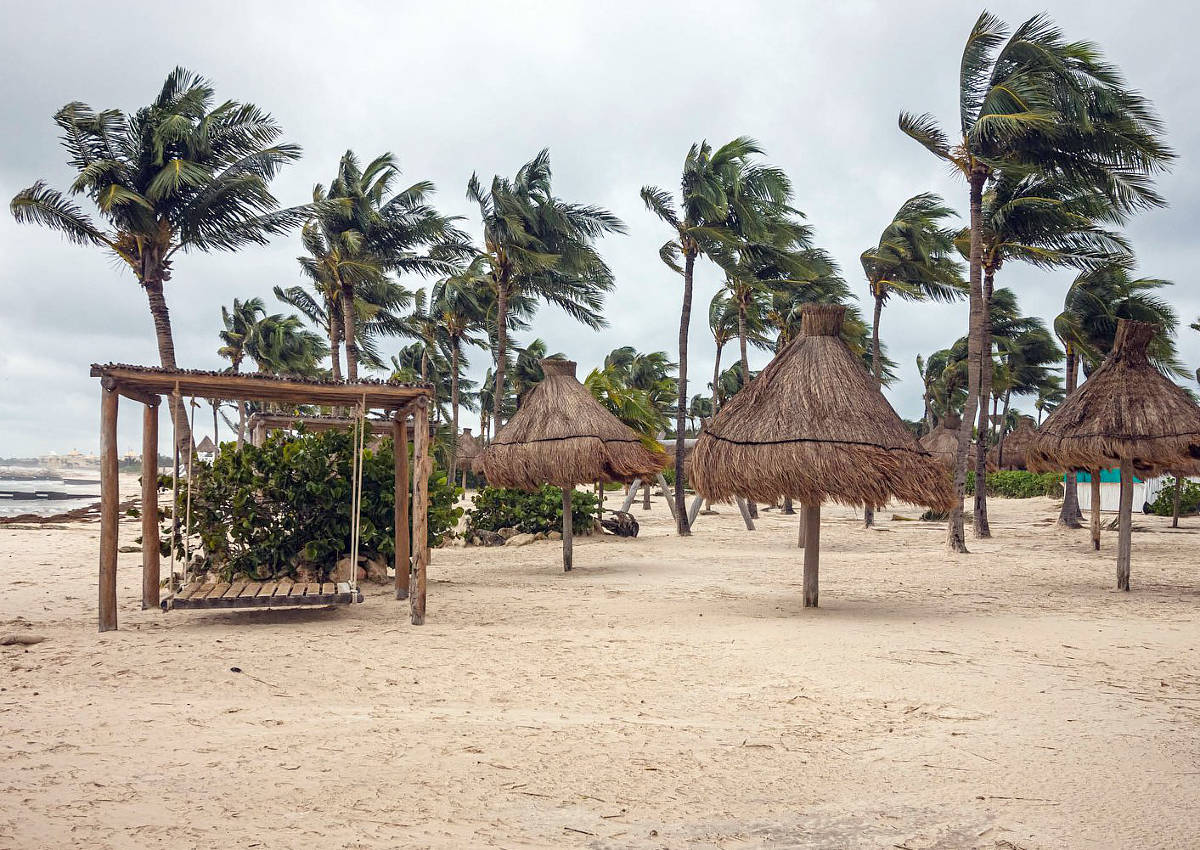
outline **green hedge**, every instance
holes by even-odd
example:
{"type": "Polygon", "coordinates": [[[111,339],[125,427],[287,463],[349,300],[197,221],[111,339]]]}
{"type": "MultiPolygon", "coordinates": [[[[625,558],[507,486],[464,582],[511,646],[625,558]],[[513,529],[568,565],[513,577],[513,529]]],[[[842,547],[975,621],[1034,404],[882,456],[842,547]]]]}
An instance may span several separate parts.
{"type": "MultiPolygon", "coordinates": [[[[246,443],[240,451],[227,445],[211,464],[194,461],[190,525],[207,567],[218,570],[226,580],[240,573],[263,579],[291,575],[302,566],[316,569],[323,577],[350,548],[351,463],[355,448],[348,432],[332,431],[315,434],[272,434],[260,448],[246,443]]],[[[394,554],[394,463],[391,439],[383,440],[377,451],[365,450],[359,551],[363,556],[392,558],[394,554]]],[[[431,546],[437,546],[453,530],[463,510],[455,506],[460,491],[446,483],[445,471],[435,468],[429,479],[430,506],[427,527],[431,546]]],[[[186,513],[186,490],[181,486],[177,508],[182,530],[186,513]]],[[[169,527],[162,543],[169,553],[169,527]]]]}
{"type": "MultiPolygon", "coordinates": [[[[1150,506],[1150,513],[1160,516],[1174,516],[1174,506],[1175,478],[1171,478],[1150,506]]],[[[1180,515],[1188,515],[1200,512],[1200,484],[1184,480],[1182,488],[1180,502],[1180,515]]]]}
{"type": "MultiPolygon", "coordinates": [[[[986,474],[986,495],[1007,498],[1061,497],[1063,492],[1063,476],[1058,473],[1047,473],[1041,474],[1020,470],[1014,471],[1000,471],[986,474]]],[[[966,491],[969,495],[974,493],[975,471],[968,471],[966,491]]]]}
{"type": "MultiPolygon", "coordinates": [[[[535,533],[562,530],[562,489],[544,485],[539,490],[531,492],[486,486],[473,497],[473,507],[467,512],[468,526],[471,530],[498,531],[503,528],[513,528],[522,533],[535,533]]],[[[572,525],[574,532],[581,533],[591,529],[596,513],[597,501],[592,493],[575,490],[572,494],[572,525]]]]}

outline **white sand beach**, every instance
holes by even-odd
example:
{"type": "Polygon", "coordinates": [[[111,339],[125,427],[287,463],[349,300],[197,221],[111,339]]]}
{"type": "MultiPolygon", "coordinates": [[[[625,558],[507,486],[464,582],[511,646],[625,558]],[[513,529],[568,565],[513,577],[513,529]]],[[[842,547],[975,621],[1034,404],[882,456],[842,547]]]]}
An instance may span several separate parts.
{"type": "MultiPolygon", "coordinates": [[[[1051,500],[992,500],[993,541],[972,541],[970,557],[945,554],[942,526],[881,518],[879,530],[863,531],[847,509],[826,510],[820,610],[802,609],[795,518],[765,511],[754,534],[743,530],[734,508],[702,518],[690,540],[675,538],[661,499],[648,514],[635,507],[640,539],[578,539],[574,574],[562,574],[557,543],[434,551],[426,626],[413,628],[388,590],[370,587],[365,604],[344,609],[172,614],[138,610],[139,554],[120,555],[120,632],[96,632],[97,523],[0,528],[0,632],[45,635],[43,644],[0,647],[0,847],[246,847],[937,848],[1186,847],[1200,834],[1200,582],[1196,520],[1175,531],[1161,518],[1136,516],[1132,593],[1114,591],[1114,535],[1094,554],[1084,532],[1058,531],[1051,500]]],[[[136,520],[121,523],[123,545],[138,535],[136,520]]]]}

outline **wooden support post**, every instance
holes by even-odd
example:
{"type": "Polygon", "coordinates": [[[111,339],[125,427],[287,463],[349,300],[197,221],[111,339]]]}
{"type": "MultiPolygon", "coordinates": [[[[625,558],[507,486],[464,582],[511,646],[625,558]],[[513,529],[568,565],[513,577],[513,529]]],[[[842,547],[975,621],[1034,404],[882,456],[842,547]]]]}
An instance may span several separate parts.
{"type": "Polygon", "coordinates": [[[1090,525],[1091,537],[1094,549],[1098,551],[1100,547],[1101,535],[1101,521],[1100,510],[1101,490],[1100,469],[1093,469],[1090,473],[1091,480],[1090,487],[1090,498],[1091,504],[1090,525]]]}
{"type": "Polygon", "coordinates": [[[573,567],[573,533],[572,510],[572,497],[573,487],[562,487],[562,507],[563,511],[562,528],[563,558],[563,567],[565,572],[571,571],[573,567]]]}
{"type": "Polygon", "coordinates": [[[803,522],[805,526],[805,535],[803,573],[803,585],[804,607],[818,607],[820,528],[820,504],[803,506],[803,522]]]}
{"type": "Polygon", "coordinates": [[[1172,523],[1170,527],[1178,529],[1181,510],[1181,501],[1182,485],[1184,478],[1181,473],[1176,472],[1174,476],[1175,480],[1173,498],[1172,523]]]}
{"type": "Polygon", "coordinates": [[[660,472],[657,476],[657,481],[663,491],[665,497],[673,520],[676,518],[674,501],[672,496],[672,492],[667,483],[664,475],[660,472]]]}
{"type": "Polygon", "coordinates": [[[158,608],[160,601],[160,564],[158,488],[158,436],[159,406],[147,404],[143,412],[142,483],[141,515],[142,519],[142,609],[158,608]]]}
{"type": "Polygon", "coordinates": [[[643,495],[643,504],[642,508],[645,512],[651,510],[651,488],[649,483],[645,482],[642,489],[643,495]]]}
{"type": "Polygon", "coordinates": [[[98,603],[99,611],[99,632],[117,629],[117,606],[116,591],[118,544],[118,523],[119,487],[117,449],[117,421],[119,394],[115,391],[102,387],[100,448],[101,512],[98,603]]]}
{"type": "Polygon", "coordinates": [[[741,496],[735,497],[737,505],[741,514],[747,530],[754,531],[755,527],[753,521],[747,502],[741,496]]]}
{"type": "Polygon", "coordinates": [[[408,599],[411,564],[409,501],[409,469],[407,427],[408,410],[397,411],[393,420],[394,460],[394,489],[395,493],[394,524],[395,599],[408,599]]]}
{"type": "Polygon", "coordinates": [[[1132,463],[1128,460],[1122,460],[1120,467],[1119,537],[1117,565],[1117,586],[1119,590],[1129,591],[1130,587],[1131,533],[1131,522],[1134,476],[1132,463]]]}
{"type": "Polygon", "coordinates": [[[467,486],[467,472],[465,468],[461,470],[461,486],[465,493],[467,486]]]}
{"type": "Polygon", "coordinates": [[[641,478],[635,478],[631,484],[630,484],[621,508],[621,512],[628,512],[637,495],[641,482],[641,478]]]}
{"type": "Polygon", "coordinates": [[[697,495],[693,500],[688,512],[688,525],[690,529],[693,526],[704,500],[702,496],[697,495]]]}
{"type": "Polygon", "coordinates": [[[798,536],[798,547],[802,549],[805,548],[807,519],[807,508],[802,503],[800,512],[801,518],[800,517],[798,536]]]}
{"type": "Polygon", "coordinates": [[[604,506],[605,496],[605,485],[602,481],[597,483],[597,495],[598,499],[597,506],[597,520],[599,521],[603,519],[603,515],[605,510],[604,506]]]}
{"type": "Polygon", "coordinates": [[[409,594],[411,621],[412,625],[422,625],[425,619],[426,605],[427,567],[429,560],[428,535],[428,477],[430,473],[428,403],[427,399],[421,398],[413,406],[414,424],[414,441],[412,527],[413,568],[410,575],[409,594]]]}

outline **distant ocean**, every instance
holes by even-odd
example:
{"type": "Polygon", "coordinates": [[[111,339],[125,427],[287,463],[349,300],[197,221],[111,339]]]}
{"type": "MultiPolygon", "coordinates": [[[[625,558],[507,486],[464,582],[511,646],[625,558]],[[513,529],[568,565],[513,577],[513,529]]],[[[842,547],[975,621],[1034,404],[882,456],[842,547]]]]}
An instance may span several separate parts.
{"type": "Polygon", "coordinates": [[[66,474],[66,480],[39,478],[0,478],[0,517],[10,517],[25,514],[49,516],[88,506],[98,501],[100,489],[98,472],[79,470],[66,474]]]}

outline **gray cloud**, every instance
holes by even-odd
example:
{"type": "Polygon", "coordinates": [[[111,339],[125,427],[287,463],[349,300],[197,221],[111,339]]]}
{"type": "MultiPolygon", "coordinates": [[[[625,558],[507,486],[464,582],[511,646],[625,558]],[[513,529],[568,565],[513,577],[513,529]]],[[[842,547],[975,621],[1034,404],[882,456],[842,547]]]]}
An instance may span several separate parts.
{"type": "MultiPolygon", "coordinates": [[[[557,191],[566,198],[606,204],[626,221],[631,232],[602,244],[619,280],[607,310],[611,327],[593,334],[546,308],[533,331],[589,368],[618,344],[672,351],[678,328],[680,281],[657,260],[657,248],[670,234],[641,206],[637,190],[648,182],[672,189],[689,143],[752,134],[795,181],[798,202],[856,290],[862,288],[857,258],[903,199],[920,191],[936,190],[965,210],[965,188],[895,127],[898,110],[933,111],[952,127],[958,53],[979,8],[956,2],[865,3],[357,4],[210,3],[182,26],[169,4],[44,3],[10,11],[0,43],[7,66],[0,88],[4,103],[0,196],[7,198],[40,176],[62,187],[70,178],[49,116],[70,99],[131,110],[150,99],[170,67],[180,63],[214,79],[219,97],[252,101],[271,111],[306,154],[277,180],[275,190],[284,203],[299,202],[330,175],[342,151],[397,153],[408,178],[435,180],[439,204],[478,233],[478,222],[462,193],[470,172],[510,174],[543,145],[551,148],[557,191]]],[[[86,368],[92,361],[158,362],[145,300],[129,274],[94,249],[78,248],[0,215],[0,455],[96,447],[97,389],[86,368]]],[[[1190,280],[1200,188],[1187,165],[1200,137],[1195,123],[1191,39],[1200,15],[1190,3],[1156,5],[1155,20],[1131,20],[1128,4],[1069,2],[1049,10],[1071,37],[1092,39],[1157,103],[1182,161],[1160,184],[1173,207],[1139,217],[1129,228],[1145,273],[1177,282],[1169,296],[1186,320],[1200,315],[1200,298],[1190,280]]],[[[235,254],[181,257],[168,292],[181,364],[216,368],[219,305],[297,281],[298,239],[291,237],[235,254]]],[[[921,411],[914,356],[951,343],[965,329],[965,305],[893,305],[884,314],[883,335],[902,377],[888,393],[897,410],[910,418],[921,411]]],[[[1070,274],[1010,268],[998,282],[1016,289],[1026,309],[1048,319],[1057,313],[1070,274]]],[[[691,393],[703,391],[714,356],[702,309],[720,283],[711,268],[700,267],[691,345],[691,393]]],[[[1043,7],[1021,1],[993,9],[1013,25],[1043,7]]],[[[121,450],[138,446],[137,418],[131,409],[122,421],[121,450]]],[[[1186,362],[1200,362],[1200,335],[1184,330],[1180,343],[1186,362]]]]}

